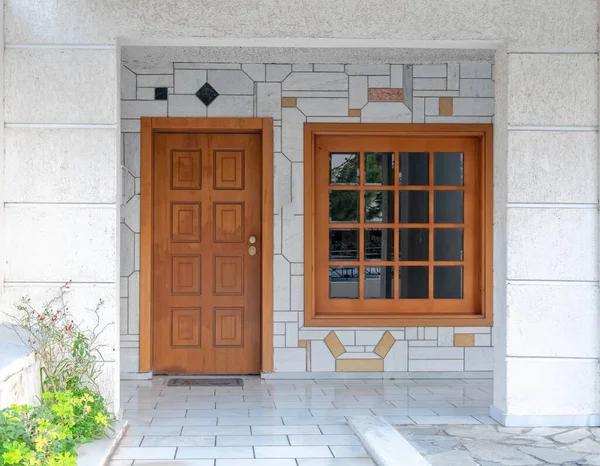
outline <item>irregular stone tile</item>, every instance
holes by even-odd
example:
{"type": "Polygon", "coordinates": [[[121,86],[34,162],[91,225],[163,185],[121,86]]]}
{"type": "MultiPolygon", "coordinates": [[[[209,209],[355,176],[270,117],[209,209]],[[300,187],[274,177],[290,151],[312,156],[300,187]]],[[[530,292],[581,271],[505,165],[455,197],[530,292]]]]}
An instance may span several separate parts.
{"type": "Polygon", "coordinates": [[[348,76],[344,73],[321,73],[299,72],[293,72],[283,81],[283,90],[312,90],[310,91],[322,90],[326,91],[331,90],[348,90],[348,76]]]}
{"type": "Polygon", "coordinates": [[[362,110],[361,114],[363,122],[399,122],[410,123],[412,119],[412,115],[411,112],[405,104],[400,102],[369,102],[362,110]]]}
{"type": "Polygon", "coordinates": [[[585,455],[580,452],[565,451],[554,448],[544,448],[523,446],[518,448],[521,451],[547,462],[561,464],[567,462],[580,460],[585,455]]]}
{"type": "Polygon", "coordinates": [[[439,453],[431,455],[424,457],[429,461],[432,466],[476,466],[478,465],[468,453],[463,451],[448,451],[450,452],[439,453]]]}
{"type": "Polygon", "coordinates": [[[585,459],[585,465],[600,466],[600,455],[587,455],[589,456],[585,456],[584,461],[585,459]]]}
{"type": "Polygon", "coordinates": [[[499,432],[519,435],[528,430],[524,428],[505,427],[499,426],[497,429],[499,432]]]}
{"type": "Polygon", "coordinates": [[[539,464],[539,461],[524,453],[512,447],[495,443],[488,441],[475,441],[464,444],[465,448],[477,459],[500,462],[501,464],[509,466],[523,466],[539,464]]]}
{"type": "Polygon", "coordinates": [[[478,425],[471,428],[464,426],[449,427],[444,430],[448,435],[460,437],[483,439],[484,440],[499,440],[511,438],[511,434],[499,432],[494,426],[489,425],[478,425]]]}
{"type": "Polygon", "coordinates": [[[550,445],[554,444],[552,441],[544,437],[538,436],[518,436],[511,439],[515,441],[518,440],[525,442],[527,443],[525,444],[546,445],[550,445]]]}
{"type": "Polygon", "coordinates": [[[219,94],[239,94],[252,95],[254,90],[254,83],[246,73],[241,70],[208,70],[208,81],[219,94]]]}
{"type": "Polygon", "coordinates": [[[572,430],[556,435],[551,438],[557,442],[565,444],[572,443],[576,442],[585,438],[591,436],[591,434],[587,429],[583,428],[572,430]]]}
{"type": "Polygon", "coordinates": [[[556,435],[566,431],[569,429],[563,428],[538,427],[534,428],[526,432],[521,435],[530,436],[540,436],[542,437],[556,435]]]}
{"type": "Polygon", "coordinates": [[[588,438],[587,438],[578,442],[571,444],[567,447],[563,448],[570,450],[596,454],[600,454],[600,444],[597,442],[588,438]]]}

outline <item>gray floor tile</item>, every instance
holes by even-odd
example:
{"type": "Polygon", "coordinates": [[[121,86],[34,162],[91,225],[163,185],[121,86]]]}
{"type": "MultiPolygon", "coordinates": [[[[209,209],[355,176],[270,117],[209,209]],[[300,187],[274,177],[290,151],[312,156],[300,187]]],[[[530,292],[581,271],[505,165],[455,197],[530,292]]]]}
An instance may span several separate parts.
{"type": "Polygon", "coordinates": [[[282,446],[278,447],[254,447],[256,458],[325,458],[332,457],[331,450],[325,446],[282,446]]]}
{"type": "Polygon", "coordinates": [[[226,426],[243,425],[247,426],[262,425],[282,425],[283,423],[281,417],[252,417],[254,418],[246,417],[218,417],[218,425],[226,426]]]}
{"type": "Polygon", "coordinates": [[[375,415],[380,416],[395,416],[418,415],[438,415],[435,411],[429,408],[415,408],[409,407],[407,408],[402,408],[386,409],[376,408],[372,410],[375,415]]]}
{"type": "Polygon", "coordinates": [[[241,417],[248,417],[248,409],[218,409],[220,410],[212,409],[202,409],[198,410],[194,409],[189,409],[187,413],[186,417],[190,418],[201,417],[241,417]]]}
{"type": "Polygon", "coordinates": [[[361,445],[361,443],[357,436],[353,434],[344,434],[340,435],[288,435],[291,446],[310,445],[361,445]]]}
{"type": "Polygon", "coordinates": [[[214,466],[214,459],[192,460],[178,460],[172,459],[164,461],[148,460],[136,460],[133,465],[134,466],[194,466],[214,466]]]}
{"type": "Polygon", "coordinates": [[[409,416],[416,424],[479,424],[481,423],[471,416],[409,416]]]}
{"type": "Polygon", "coordinates": [[[251,426],[252,435],[296,435],[300,434],[311,435],[320,435],[321,431],[318,426],[314,425],[290,426],[251,426]]]}
{"type": "Polygon", "coordinates": [[[250,409],[249,412],[250,417],[281,417],[285,416],[287,417],[292,416],[296,416],[300,417],[305,416],[311,416],[311,411],[308,409],[250,409]]]}
{"type": "Polygon", "coordinates": [[[316,425],[347,424],[347,421],[345,417],[284,417],[282,422],[286,425],[316,425]]]}
{"type": "Polygon", "coordinates": [[[217,426],[217,418],[200,417],[202,418],[161,418],[153,419],[150,426],[217,426]]]}
{"type": "Polygon", "coordinates": [[[328,435],[351,434],[353,433],[348,425],[319,425],[319,428],[322,434],[328,435]]]}
{"type": "Polygon", "coordinates": [[[128,436],[134,436],[157,435],[179,435],[181,432],[181,426],[148,426],[150,427],[142,426],[132,426],[128,428],[127,433],[128,436]]]}
{"type": "Polygon", "coordinates": [[[133,460],[142,459],[151,459],[160,460],[172,459],[175,457],[176,447],[118,447],[112,458],[115,459],[129,459],[133,460]]]}
{"type": "Polygon", "coordinates": [[[249,436],[217,436],[217,446],[288,446],[290,443],[286,435],[253,435],[249,436]]]}
{"type": "Polygon", "coordinates": [[[119,443],[119,446],[130,447],[138,447],[141,445],[142,439],[145,437],[141,436],[130,436],[126,431],[126,433],[122,438],[119,443]]]}
{"type": "Polygon", "coordinates": [[[227,459],[216,459],[216,466],[297,466],[295,459],[264,459],[237,459],[233,460],[227,459]]]}
{"type": "Polygon", "coordinates": [[[141,445],[143,447],[170,447],[195,446],[202,447],[215,446],[215,436],[187,436],[145,436],[141,445]]]}
{"type": "Polygon", "coordinates": [[[371,459],[365,458],[333,458],[329,459],[297,459],[298,466],[375,466],[375,463],[371,459]]]}
{"type": "Polygon", "coordinates": [[[218,436],[223,435],[251,435],[250,426],[184,426],[182,433],[183,436],[190,435],[214,435],[218,436]]]}
{"type": "Polygon", "coordinates": [[[362,446],[330,446],[330,448],[333,453],[334,457],[339,458],[370,458],[370,457],[362,446]]]}
{"type": "Polygon", "coordinates": [[[306,401],[275,401],[275,404],[278,409],[307,409],[311,408],[322,409],[335,408],[333,402],[329,401],[316,401],[308,400],[306,401]]]}
{"type": "Polygon", "coordinates": [[[185,408],[180,410],[167,410],[169,411],[161,410],[125,410],[123,413],[123,418],[127,419],[142,418],[174,417],[185,417],[186,413],[185,408]]]}
{"type": "Polygon", "coordinates": [[[252,447],[181,447],[177,449],[176,458],[186,459],[231,458],[254,458],[254,452],[252,447]]]}

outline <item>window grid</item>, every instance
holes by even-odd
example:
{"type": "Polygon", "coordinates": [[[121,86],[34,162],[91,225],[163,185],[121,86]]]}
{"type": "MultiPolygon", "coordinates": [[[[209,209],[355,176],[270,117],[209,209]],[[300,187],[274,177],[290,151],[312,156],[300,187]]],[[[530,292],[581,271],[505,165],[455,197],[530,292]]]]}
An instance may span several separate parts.
{"type": "MultiPolygon", "coordinates": [[[[435,151],[422,151],[428,155],[428,186],[420,185],[400,184],[401,151],[397,152],[360,151],[355,153],[359,155],[358,166],[358,184],[333,184],[330,180],[329,191],[359,191],[359,204],[358,221],[354,223],[335,222],[329,221],[329,227],[335,229],[344,229],[349,228],[358,230],[358,261],[339,261],[329,260],[329,267],[343,267],[347,268],[358,267],[359,300],[365,299],[365,271],[367,267],[393,267],[393,299],[400,299],[400,266],[428,266],[428,297],[419,299],[434,300],[434,266],[462,266],[464,271],[464,257],[459,261],[435,260],[435,230],[439,228],[460,228],[464,230],[464,194],[465,190],[464,181],[462,186],[434,186],[435,170],[435,151]],[[463,223],[435,223],[435,191],[463,191],[463,223]],[[404,191],[428,191],[428,223],[400,223],[400,194],[404,191]],[[404,260],[399,259],[401,251],[400,232],[403,228],[410,229],[428,229],[428,261],[404,260]],[[393,223],[385,222],[366,222],[365,193],[370,191],[394,191],[393,223]],[[393,228],[393,260],[366,260],[365,255],[365,230],[370,229],[382,229],[393,228]],[[372,153],[386,153],[393,154],[393,183],[389,185],[366,184],[366,155],[372,153]]],[[[467,170],[465,162],[462,169],[467,170]]]]}

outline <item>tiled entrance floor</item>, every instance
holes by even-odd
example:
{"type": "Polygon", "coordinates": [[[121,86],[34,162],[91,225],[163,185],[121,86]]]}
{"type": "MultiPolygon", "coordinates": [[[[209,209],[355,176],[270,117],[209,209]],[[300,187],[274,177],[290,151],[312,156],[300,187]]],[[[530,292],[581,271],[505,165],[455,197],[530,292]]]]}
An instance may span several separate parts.
{"type": "Polygon", "coordinates": [[[486,424],[494,422],[486,415],[493,395],[491,379],[367,380],[263,380],[257,377],[244,377],[244,387],[167,387],[167,377],[156,377],[149,381],[122,381],[123,416],[132,424],[110,463],[114,466],[167,465],[194,466],[365,466],[374,464],[347,425],[347,417],[357,415],[378,415],[393,424],[486,424]]]}

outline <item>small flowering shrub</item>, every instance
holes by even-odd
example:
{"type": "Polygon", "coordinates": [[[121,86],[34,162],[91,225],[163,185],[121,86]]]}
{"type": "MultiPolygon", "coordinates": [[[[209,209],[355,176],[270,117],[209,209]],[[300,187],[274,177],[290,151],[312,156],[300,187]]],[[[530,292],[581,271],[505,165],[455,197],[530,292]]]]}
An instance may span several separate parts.
{"type": "Polygon", "coordinates": [[[108,326],[101,328],[99,312],[103,304],[101,300],[92,311],[96,317],[95,326],[90,329],[76,322],[70,312],[64,297],[70,287],[68,282],[60,290],[59,295],[51,300],[38,311],[33,307],[29,298],[23,298],[17,308],[19,314],[13,317],[13,322],[25,331],[26,336],[17,332],[25,344],[33,350],[41,365],[42,394],[39,406],[15,405],[0,411],[0,465],[35,466],[76,466],[76,448],[82,444],[104,436],[110,428],[109,424],[113,419],[98,389],[97,380],[100,373],[100,365],[104,360],[102,356],[100,338],[108,326]]]}

